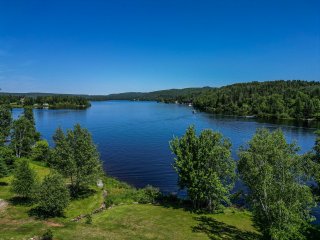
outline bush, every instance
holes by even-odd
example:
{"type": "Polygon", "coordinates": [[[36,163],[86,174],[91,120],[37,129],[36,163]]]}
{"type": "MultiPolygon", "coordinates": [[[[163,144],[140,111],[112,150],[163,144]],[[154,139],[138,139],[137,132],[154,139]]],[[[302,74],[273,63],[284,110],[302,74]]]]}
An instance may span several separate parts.
{"type": "Polygon", "coordinates": [[[151,203],[155,203],[158,199],[161,194],[158,188],[153,187],[149,185],[146,186],[146,187],[137,191],[136,201],[143,204],[151,203]]]}
{"type": "Polygon", "coordinates": [[[61,175],[57,173],[51,173],[50,175],[46,176],[44,180],[39,189],[38,196],[38,207],[41,211],[43,213],[49,216],[57,216],[62,214],[64,209],[68,206],[70,197],[69,191],[68,190],[61,175]]]}
{"type": "Polygon", "coordinates": [[[16,158],[14,154],[14,151],[10,148],[6,146],[2,146],[1,148],[0,146],[0,160],[3,160],[6,164],[6,165],[8,168],[8,170],[13,169],[14,165],[14,162],[16,158]]]}
{"type": "Polygon", "coordinates": [[[53,238],[53,234],[51,230],[49,229],[43,234],[41,239],[44,240],[52,240],[53,238]]]}
{"type": "Polygon", "coordinates": [[[113,205],[118,205],[122,203],[132,203],[136,201],[137,190],[133,188],[131,189],[123,189],[121,192],[121,190],[115,194],[114,195],[112,194],[108,195],[105,201],[105,204],[107,208],[112,206],[113,205]]]}
{"type": "Polygon", "coordinates": [[[86,216],[86,220],[85,223],[88,224],[92,224],[92,216],[93,215],[89,214],[86,216]]]}
{"type": "Polygon", "coordinates": [[[5,161],[4,162],[1,158],[0,161],[0,178],[5,177],[8,175],[8,169],[6,164],[5,161]]]}
{"type": "Polygon", "coordinates": [[[32,149],[32,158],[33,160],[47,162],[49,158],[50,154],[50,150],[48,142],[46,140],[42,140],[37,142],[36,143],[32,149]]]}
{"type": "Polygon", "coordinates": [[[114,206],[114,200],[112,196],[108,196],[105,200],[105,204],[106,208],[108,208],[112,206],[113,204],[114,206]]]}

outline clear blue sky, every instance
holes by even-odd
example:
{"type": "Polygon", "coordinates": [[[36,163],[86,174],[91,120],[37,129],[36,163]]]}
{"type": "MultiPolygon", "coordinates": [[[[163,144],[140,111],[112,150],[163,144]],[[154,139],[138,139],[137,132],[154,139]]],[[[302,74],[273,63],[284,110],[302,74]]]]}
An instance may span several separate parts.
{"type": "Polygon", "coordinates": [[[206,1],[200,0],[87,0],[38,0],[0,0],[0,87],[2,91],[17,92],[46,92],[103,94],[130,91],[147,91],[171,88],[178,88],[200,86],[220,86],[237,82],[287,79],[320,80],[320,0],[210,0],[206,1]]]}

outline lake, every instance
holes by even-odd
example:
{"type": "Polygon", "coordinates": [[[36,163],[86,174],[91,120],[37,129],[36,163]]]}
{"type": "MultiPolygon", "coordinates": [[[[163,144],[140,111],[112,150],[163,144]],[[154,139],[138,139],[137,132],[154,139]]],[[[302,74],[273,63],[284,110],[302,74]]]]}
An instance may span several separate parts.
{"type": "MultiPolygon", "coordinates": [[[[108,101],[104,102],[92,102],[92,107],[86,110],[44,110],[40,109],[34,110],[37,130],[41,133],[42,137],[48,140],[52,145],[52,135],[59,126],[65,130],[78,123],[87,128],[92,134],[101,156],[107,174],[129,183],[137,187],[143,187],[148,184],[158,187],[164,192],[178,192],[177,177],[172,167],[173,157],[169,148],[169,141],[175,136],[182,136],[189,125],[194,124],[198,131],[209,128],[218,131],[231,140],[233,147],[233,157],[237,159],[237,151],[239,147],[247,142],[253,135],[256,129],[263,127],[273,130],[279,128],[283,130],[288,141],[296,141],[301,148],[301,153],[307,152],[313,147],[315,139],[315,128],[291,123],[283,124],[257,121],[253,119],[234,117],[228,117],[202,113],[193,114],[192,108],[184,105],[149,102],[115,101],[108,101]]],[[[21,113],[23,109],[14,109],[13,114],[15,118],[21,113]]]]}

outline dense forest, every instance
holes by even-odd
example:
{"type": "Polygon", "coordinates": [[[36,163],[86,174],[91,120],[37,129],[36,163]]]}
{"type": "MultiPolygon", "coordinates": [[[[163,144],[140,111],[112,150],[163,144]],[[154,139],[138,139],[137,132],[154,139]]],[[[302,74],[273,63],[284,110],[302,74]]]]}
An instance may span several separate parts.
{"type": "Polygon", "coordinates": [[[145,93],[130,93],[114,94],[106,96],[108,100],[152,100],[169,103],[177,102],[180,103],[192,103],[195,108],[205,112],[243,116],[253,116],[263,118],[287,119],[291,118],[298,119],[320,119],[320,82],[295,80],[289,81],[280,80],[278,81],[240,83],[217,88],[212,88],[208,87],[200,88],[175,89],[145,93]]]}
{"type": "Polygon", "coordinates": [[[55,95],[33,94],[35,95],[29,94],[0,94],[0,105],[10,105],[13,107],[25,107],[27,106],[37,108],[42,108],[59,109],[63,108],[76,109],[84,109],[89,108],[91,104],[87,98],[81,96],[71,95],[55,95]]]}
{"type": "Polygon", "coordinates": [[[229,115],[246,116],[262,118],[287,119],[297,119],[320,120],[320,82],[316,81],[288,80],[280,80],[276,81],[239,83],[218,88],[207,87],[199,88],[171,89],[144,93],[140,92],[133,92],[105,95],[81,95],[59,94],[37,93],[0,93],[0,104],[10,104],[13,106],[27,106],[57,108],[86,108],[90,106],[90,101],[121,100],[144,101],[155,101],[169,103],[191,104],[198,110],[212,113],[229,115]]]}

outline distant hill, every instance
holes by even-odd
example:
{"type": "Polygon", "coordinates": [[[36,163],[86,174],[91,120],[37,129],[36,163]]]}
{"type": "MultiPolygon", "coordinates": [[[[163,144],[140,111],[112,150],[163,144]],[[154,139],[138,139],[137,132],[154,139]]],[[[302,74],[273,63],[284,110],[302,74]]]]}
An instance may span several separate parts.
{"type": "Polygon", "coordinates": [[[43,93],[0,93],[0,96],[23,96],[31,98],[51,97],[76,99],[77,102],[82,99],[89,101],[118,100],[147,101],[155,101],[169,103],[177,102],[182,104],[191,103],[196,109],[207,112],[221,114],[230,114],[240,116],[245,116],[265,118],[288,119],[288,118],[297,119],[315,119],[320,120],[320,81],[288,80],[278,80],[276,81],[238,83],[217,88],[210,87],[196,88],[174,89],[164,90],[149,92],[129,92],[105,95],[87,95],[65,94],[43,93]]]}

